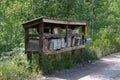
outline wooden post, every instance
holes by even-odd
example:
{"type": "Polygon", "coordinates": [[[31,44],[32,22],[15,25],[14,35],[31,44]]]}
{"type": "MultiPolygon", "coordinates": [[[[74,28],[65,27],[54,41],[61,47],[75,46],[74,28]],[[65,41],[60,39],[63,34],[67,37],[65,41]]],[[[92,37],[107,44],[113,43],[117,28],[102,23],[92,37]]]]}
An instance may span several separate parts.
{"type": "Polygon", "coordinates": [[[28,52],[30,53],[27,53],[27,58],[30,64],[32,63],[32,53],[28,52]]]}
{"type": "Polygon", "coordinates": [[[27,58],[29,62],[30,65],[32,62],[32,53],[28,52],[27,50],[29,47],[29,28],[25,28],[25,53],[27,54],[27,58]]]}
{"type": "MultiPolygon", "coordinates": [[[[73,42],[74,36],[72,36],[71,39],[71,47],[75,46],[73,44],[73,42]]],[[[74,30],[74,28],[71,29],[74,30]]]]}
{"type": "Polygon", "coordinates": [[[29,29],[27,28],[25,28],[25,53],[27,53],[27,50],[29,46],[29,29]]]}
{"type": "MultiPolygon", "coordinates": [[[[75,41],[73,46],[73,42],[74,36],[72,36],[71,41],[71,47],[75,46],[75,41]]],[[[73,52],[70,54],[74,55],[75,54],[75,50],[70,51],[73,52]]],[[[74,28],[71,29],[74,30],[74,28]]]]}
{"type": "Polygon", "coordinates": [[[39,62],[39,66],[42,67],[42,61],[43,49],[43,40],[44,28],[44,23],[43,22],[39,24],[39,60],[38,58],[39,62]]]}
{"type": "Polygon", "coordinates": [[[71,47],[75,46],[73,44],[73,42],[74,36],[72,36],[71,39],[71,47]]]}
{"type": "Polygon", "coordinates": [[[27,52],[27,50],[29,47],[29,28],[25,28],[25,53],[27,54],[27,58],[30,63],[32,62],[32,57],[31,53],[27,52]]]}
{"type": "Polygon", "coordinates": [[[43,42],[44,38],[43,40],[44,28],[43,29],[44,25],[42,22],[40,25],[39,23],[39,32],[40,30],[39,35],[39,52],[42,53],[43,51],[43,42]]]}
{"type": "Polygon", "coordinates": [[[86,43],[85,42],[85,26],[82,26],[82,34],[83,32],[82,39],[82,44],[86,43]]]}
{"type": "Polygon", "coordinates": [[[66,47],[68,47],[68,25],[66,25],[66,34],[65,39],[66,43],[66,47]]]}

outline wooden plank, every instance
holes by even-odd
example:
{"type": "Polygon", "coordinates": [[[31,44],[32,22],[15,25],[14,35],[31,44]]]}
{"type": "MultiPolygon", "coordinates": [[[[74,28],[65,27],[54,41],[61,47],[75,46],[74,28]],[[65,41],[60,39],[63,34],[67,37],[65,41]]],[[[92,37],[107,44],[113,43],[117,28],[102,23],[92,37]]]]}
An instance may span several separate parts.
{"type": "MultiPolygon", "coordinates": [[[[49,51],[51,50],[42,51],[46,54],[50,54],[48,55],[55,54],[62,53],[62,52],[74,50],[82,48],[85,48],[85,45],[81,45],[79,46],[69,47],[55,51],[56,50],[54,50],[49,51]]],[[[27,52],[39,52],[39,50],[32,50],[28,49],[27,52]]]]}
{"type": "Polygon", "coordinates": [[[43,18],[43,22],[47,23],[58,24],[71,25],[79,25],[83,26],[87,24],[84,22],[75,21],[63,20],[51,19],[47,18],[43,18]]]}
{"type": "Polygon", "coordinates": [[[73,21],[68,21],[68,24],[71,25],[78,25],[83,26],[87,24],[85,22],[73,21]]]}
{"type": "Polygon", "coordinates": [[[39,21],[34,21],[27,23],[23,24],[24,29],[25,28],[29,28],[40,24],[41,22],[42,24],[42,22],[38,20],[39,21]]]}
{"type": "Polygon", "coordinates": [[[66,47],[68,47],[68,25],[66,25],[66,36],[65,37],[66,47]]]}
{"type": "Polygon", "coordinates": [[[37,34],[29,34],[29,37],[39,37],[41,35],[37,34]]]}
{"type": "Polygon", "coordinates": [[[43,22],[44,23],[46,23],[49,24],[47,23],[52,24],[56,24],[60,25],[60,24],[64,25],[68,25],[79,26],[86,26],[86,22],[75,21],[67,20],[62,20],[50,18],[44,17],[39,17],[41,18],[37,18],[26,22],[22,24],[24,28],[28,28],[39,24],[43,22]]]}
{"type": "Polygon", "coordinates": [[[39,32],[40,30],[39,35],[40,35],[39,38],[39,49],[40,53],[43,53],[43,40],[44,28],[44,23],[40,23],[42,24],[39,24],[39,32]]]}
{"type": "Polygon", "coordinates": [[[86,43],[85,42],[84,40],[85,40],[85,27],[87,26],[83,26],[82,28],[82,32],[84,35],[82,35],[82,44],[86,43]]]}
{"type": "MultiPolygon", "coordinates": [[[[65,34],[44,34],[45,39],[46,38],[53,37],[65,37],[67,35],[65,34]]],[[[68,37],[73,36],[82,36],[84,34],[82,33],[78,34],[67,34],[68,37]]],[[[36,34],[35,36],[37,36],[36,34]]]]}
{"type": "Polygon", "coordinates": [[[65,34],[44,34],[45,39],[46,38],[53,37],[65,37],[65,34]]]}
{"type": "MultiPolygon", "coordinates": [[[[44,37],[65,37],[66,34],[47,34],[43,34],[44,37]]],[[[69,36],[81,36],[85,34],[81,33],[79,34],[67,34],[69,36]]],[[[39,37],[41,35],[37,34],[29,34],[29,37],[39,37]]]]}
{"type": "Polygon", "coordinates": [[[44,53],[47,54],[56,54],[61,53],[66,51],[77,50],[75,49],[85,48],[85,45],[81,45],[79,46],[69,47],[55,51],[49,51],[44,53]]]}
{"type": "Polygon", "coordinates": [[[29,38],[28,33],[29,35],[29,30],[27,29],[25,29],[25,52],[26,54],[28,47],[29,49],[29,38]]]}
{"type": "Polygon", "coordinates": [[[69,22],[60,20],[51,19],[43,18],[43,22],[47,23],[58,24],[63,24],[65,25],[69,22]]]}

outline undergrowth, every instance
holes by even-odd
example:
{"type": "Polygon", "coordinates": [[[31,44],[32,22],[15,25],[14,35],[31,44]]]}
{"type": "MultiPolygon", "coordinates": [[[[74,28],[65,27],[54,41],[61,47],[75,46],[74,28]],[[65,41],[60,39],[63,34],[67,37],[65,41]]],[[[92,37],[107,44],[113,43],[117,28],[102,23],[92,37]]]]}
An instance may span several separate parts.
{"type": "Polygon", "coordinates": [[[101,57],[108,55],[112,53],[120,51],[120,34],[115,31],[115,29],[110,29],[104,28],[100,30],[100,31],[93,35],[91,43],[87,44],[87,48],[88,48],[93,51],[95,51],[96,54],[98,58],[101,57]]]}
{"type": "MultiPolygon", "coordinates": [[[[96,54],[93,52],[85,48],[81,49],[75,50],[74,56],[71,51],[64,52],[59,54],[52,55],[48,55],[44,54],[42,56],[42,65],[41,69],[43,73],[44,74],[48,74],[52,73],[56,71],[60,71],[61,70],[70,68],[76,65],[80,64],[84,62],[89,62],[87,61],[96,59],[96,54]]],[[[34,60],[33,61],[35,64],[34,59],[35,61],[38,57],[37,58],[33,57],[34,60]]],[[[38,54],[36,54],[34,55],[38,56],[38,54]]],[[[38,63],[37,60],[36,63],[38,63]]]]}
{"type": "MultiPolygon", "coordinates": [[[[29,62],[27,61],[26,56],[23,51],[23,50],[17,48],[9,52],[5,52],[0,55],[0,80],[28,80],[26,79],[33,80],[34,78],[34,77],[38,76],[36,72],[34,71],[35,67],[32,71],[28,68],[30,68],[29,62]]],[[[40,74],[39,76],[41,76],[40,74]]]]}

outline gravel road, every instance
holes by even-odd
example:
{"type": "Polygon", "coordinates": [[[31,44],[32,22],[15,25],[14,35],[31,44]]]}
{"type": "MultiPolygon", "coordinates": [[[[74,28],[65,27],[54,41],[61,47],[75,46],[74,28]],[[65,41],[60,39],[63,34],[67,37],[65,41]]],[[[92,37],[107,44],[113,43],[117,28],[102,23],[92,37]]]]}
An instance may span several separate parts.
{"type": "Polygon", "coordinates": [[[120,80],[120,52],[118,53],[112,54],[108,56],[101,58],[98,60],[93,61],[91,62],[76,66],[76,67],[69,69],[59,72],[53,74],[42,78],[43,79],[36,79],[39,80],[120,80]]]}

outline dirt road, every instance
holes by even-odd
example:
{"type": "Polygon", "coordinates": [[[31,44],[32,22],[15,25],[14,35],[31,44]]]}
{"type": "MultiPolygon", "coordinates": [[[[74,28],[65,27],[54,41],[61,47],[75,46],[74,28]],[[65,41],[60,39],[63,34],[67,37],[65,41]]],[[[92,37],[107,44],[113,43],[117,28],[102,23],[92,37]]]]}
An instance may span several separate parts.
{"type": "Polygon", "coordinates": [[[51,75],[45,77],[41,79],[37,79],[40,80],[120,80],[120,53],[116,53],[111,55],[110,55],[102,58],[98,60],[96,60],[92,62],[81,65],[79,65],[71,69],[62,71],[51,75]]]}

